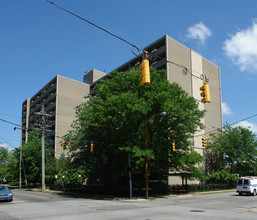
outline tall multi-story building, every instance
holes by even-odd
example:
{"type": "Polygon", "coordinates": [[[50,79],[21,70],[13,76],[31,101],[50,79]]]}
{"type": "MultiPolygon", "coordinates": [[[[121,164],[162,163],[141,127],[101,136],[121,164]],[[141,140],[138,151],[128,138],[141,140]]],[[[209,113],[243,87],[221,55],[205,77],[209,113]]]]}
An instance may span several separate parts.
{"type": "MultiPolygon", "coordinates": [[[[106,74],[96,70],[92,70],[84,76],[84,82],[77,81],[58,75],[56,76],[33,96],[31,99],[27,99],[23,102],[22,111],[22,127],[30,129],[37,127],[40,122],[39,115],[35,114],[42,111],[42,106],[44,106],[44,110],[49,116],[45,116],[47,128],[46,137],[48,143],[54,150],[54,154],[57,159],[63,152],[61,144],[62,144],[63,137],[71,128],[71,124],[75,118],[75,107],[85,101],[84,97],[90,93],[90,84],[91,84],[98,79],[104,76],[106,74]]],[[[22,144],[26,143],[28,139],[28,132],[25,128],[22,132],[22,144]]]]}
{"type": "MultiPolygon", "coordinates": [[[[168,82],[177,82],[187,93],[199,102],[199,110],[206,110],[205,116],[202,120],[205,128],[198,131],[193,139],[194,149],[202,155],[204,151],[202,144],[202,138],[205,134],[222,127],[221,98],[220,73],[219,67],[206,59],[199,54],[183,45],[166,35],[145,48],[149,53],[150,65],[157,69],[166,69],[168,82]],[[199,87],[203,85],[203,75],[208,75],[211,98],[211,103],[204,104],[200,102],[201,99],[199,87]]],[[[60,137],[64,136],[71,127],[69,126],[75,118],[75,107],[83,102],[85,96],[92,92],[95,84],[106,77],[111,77],[111,74],[105,74],[96,70],[92,70],[84,76],[84,83],[80,82],[65,78],[66,77],[57,76],[52,80],[30,99],[27,99],[23,104],[22,125],[25,127],[33,127],[36,123],[34,113],[40,111],[43,104],[46,112],[51,115],[49,118],[50,132],[48,138],[48,142],[55,148],[55,156],[58,158],[62,152],[60,137]]],[[[123,72],[128,71],[132,68],[138,68],[142,59],[140,56],[138,56],[117,68],[116,71],[123,72]]],[[[27,134],[23,130],[22,138],[24,144],[27,139],[27,134]]],[[[175,181],[173,177],[172,182],[174,185],[175,181]]],[[[182,180],[178,179],[179,185],[182,180]]]]}

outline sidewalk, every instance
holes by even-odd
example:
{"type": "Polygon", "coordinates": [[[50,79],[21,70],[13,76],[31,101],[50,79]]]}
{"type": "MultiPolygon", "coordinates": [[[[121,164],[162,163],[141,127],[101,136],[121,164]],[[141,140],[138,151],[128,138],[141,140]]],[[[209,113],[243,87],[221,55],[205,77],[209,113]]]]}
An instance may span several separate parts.
{"type": "MultiPolygon", "coordinates": [[[[80,196],[83,197],[99,199],[104,199],[104,200],[108,199],[112,200],[129,201],[144,201],[158,199],[164,198],[183,197],[188,197],[200,195],[212,194],[228,192],[235,192],[236,194],[236,189],[224,190],[211,191],[197,192],[179,193],[175,194],[163,195],[149,196],[149,198],[147,199],[143,197],[138,197],[140,196],[130,198],[128,197],[120,197],[108,195],[99,195],[89,194],[74,192],[67,192],[60,190],[52,190],[46,189],[43,193],[61,194],[74,195],[80,196]]],[[[28,189],[24,188],[21,190],[28,190],[38,192],[42,192],[41,189],[34,188],[28,189]]]]}

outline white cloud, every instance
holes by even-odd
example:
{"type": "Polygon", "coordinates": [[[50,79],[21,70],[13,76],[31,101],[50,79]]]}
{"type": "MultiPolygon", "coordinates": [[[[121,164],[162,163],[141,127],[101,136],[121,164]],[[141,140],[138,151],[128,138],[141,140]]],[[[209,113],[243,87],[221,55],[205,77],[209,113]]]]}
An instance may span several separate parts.
{"type": "Polygon", "coordinates": [[[233,114],[232,110],[230,108],[226,103],[222,102],[222,114],[224,115],[228,115],[228,116],[233,114]]]}
{"type": "Polygon", "coordinates": [[[0,147],[2,147],[7,148],[9,152],[14,149],[12,148],[7,144],[5,143],[0,143],[0,147]]]}
{"type": "Polygon", "coordinates": [[[201,22],[199,23],[194,25],[188,28],[188,33],[187,37],[193,39],[199,40],[201,45],[204,45],[207,38],[211,36],[212,34],[212,33],[208,27],[203,24],[203,22],[201,22]]]}
{"type": "Polygon", "coordinates": [[[257,124],[251,123],[247,121],[242,121],[238,123],[233,126],[234,127],[238,127],[238,126],[249,129],[250,130],[255,133],[257,133],[257,124]]]}
{"type": "Polygon", "coordinates": [[[257,69],[257,20],[254,20],[251,27],[250,27],[245,30],[243,30],[239,31],[224,42],[224,46],[223,48],[225,52],[226,55],[237,65],[238,65],[241,71],[249,70],[252,71],[256,71],[257,69]]]}

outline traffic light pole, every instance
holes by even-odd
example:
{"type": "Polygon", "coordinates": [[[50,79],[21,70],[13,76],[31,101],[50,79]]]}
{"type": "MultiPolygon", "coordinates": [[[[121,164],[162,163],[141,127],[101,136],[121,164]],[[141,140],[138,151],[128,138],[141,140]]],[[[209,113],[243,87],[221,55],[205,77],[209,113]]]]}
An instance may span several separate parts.
{"type": "MultiPolygon", "coordinates": [[[[149,186],[148,181],[148,159],[146,155],[145,172],[145,176],[146,192],[146,199],[148,199],[148,194],[149,196],[148,190],[149,192],[148,184],[149,186]]],[[[145,119],[145,149],[147,152],[148,148],[147,135],[147,127],[148,119],[146,114],[145,119]]],[[[166,112],[162,112],[158,114],[153,116],[154,117],[160,115],[164,116],[165,114],[166,116],[166,112]]]]}
{"type": "MultiPolygon", "coordinates": [[[[146,199],[148,199],[148,159],[146,155],[145,173],[146,191],[146,199]]],[[[147,151],[148,148],[147,143],[147,116],[145,116],[145,150],[147,151]]]]}

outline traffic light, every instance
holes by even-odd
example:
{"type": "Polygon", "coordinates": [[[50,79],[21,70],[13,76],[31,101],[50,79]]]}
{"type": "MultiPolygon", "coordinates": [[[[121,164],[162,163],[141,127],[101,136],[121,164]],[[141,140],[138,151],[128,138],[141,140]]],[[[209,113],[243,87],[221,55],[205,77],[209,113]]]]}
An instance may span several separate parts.
{"type": "Polygon", "coordinates": [[[94,148],[93,140],[92,142],[91,140],[90,152],[93,152],[94,148]]]}
{"type": "Polygon", "coordinates": [[[144,59],[139,67],[139,68],[142,72],[141,71],[140,76],[141,80],[140,85],[147,84],[149,85],[150,83],[150,75],[149,60],[145,59],[144,59]]]}
{"type": "Polygon", "coordinates": [[[63,140],[62,145],[62,149],[65,150],[66,148],[66,142],[67,141],[63,140]]]}
{"type": "Polygon", "coordinates": [[[200,91],[203,91],[200,93],[201,97],[203,97],[201,100],[202,103],[210,103],[210,98],[209,85],[210,84],[206,83],[204,85],[200,87],[200,91]]]}
{"type": "Polygon", "coordinates": [[[202,140],[202,147],[206,147],[205,148],[207,147],[206,137],[203,137],[202,140]]]}
{"type": "Polygon", "coordinates": [[[140,76],[141,80],[140,85],[147,84],[149,85],[150,83],[150,73],[149,60],[147,59],[148,57],[148,51],[144,50],[144,58],[140,66],[139,67],[139,68],[142,72],[141,71],[140,76]]]}
{"type": "Polygon", "coordinates": [[[172,145],[172,149],[174,153],[175,150],[175,140],[173,140],[172,145]]]}

